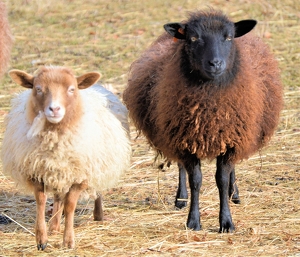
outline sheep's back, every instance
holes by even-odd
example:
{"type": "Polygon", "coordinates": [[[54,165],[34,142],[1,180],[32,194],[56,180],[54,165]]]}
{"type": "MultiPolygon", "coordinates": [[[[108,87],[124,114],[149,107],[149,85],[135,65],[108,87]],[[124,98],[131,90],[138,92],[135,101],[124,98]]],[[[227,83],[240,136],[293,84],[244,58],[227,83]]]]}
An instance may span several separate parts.
{"type": "Polygon", "coordinates": [[[128,114],[128,112],[127,108],[123,105],[117,96],[110,91],[104,87],[98,84],[96,84],[91,87],[91,89],[95,90],[101,94],[105,99],[106,101],[105,107],[109,109],[118,119],[122,124],[123,128],[127,130],[129,134],[128,114]]]}
{"type": "Polygon", "coordinates": [[[167,33],[165,33],[155,41],[146,51],[142,53],[141,57],[131,64],[127,87],[123,93],[123,99],[125,104],[129,111],[129,115],[138,130],[143,132],[148,138],[152,138],[156,132],[154,123],[149,121],[153,106],[151,95],[153,88],[157,85],[159,77],[165,62],[170,58],[168,53],[172,44],[170,37],[167,33]]]}
{"type": "MultiPolygon", "coordinates": [[[[249,63],[251,72],[249,75],[255,83],[255,89],[263,92],[259,95],[259,99],[262,99],[262,120],[259,124],[260,129],[263,136],[262,146],[264,146],[270,139],[279,123],[280,113],[283,107],[283,86],[281,80],[280,72],[276,58],[272,53],[268,45],[259,38],[250,34],[237,39],[237,42],[241,53],[242,63],[249,63]]],[[[240,76],[243,77],[243,72],[240,76]]],[[[244,69],[248,69],[246,66],[244,69]]]]}
{"type": "Polygon", "coordinates": [[[63,194],[67,192],[72,184],[87,181],[89,186],[87,193],[95,196],[95,192],[114,186],[123,172],[129,166],[130,152],[130,145],[126,130],[122,126],[119,120],[105,107],[107,99],[98,92],[92,89],[80,90],[84,108],[84,113],[78,125],[68,129],[63,134],[59,134],[54,131],[43,130],[36,136],[31,139],[27,139],[26,135],[31,126],[26,119],[26,105],[30,92],[26,91],[20,94],[14,101],[11,111],[6,119],[6,129],[3,140],[2,151],[3,170],[13,178],[21,188],[29,189],[26,181],[33,178],[44,182],[47,191],[53,191],[63,194]]]}

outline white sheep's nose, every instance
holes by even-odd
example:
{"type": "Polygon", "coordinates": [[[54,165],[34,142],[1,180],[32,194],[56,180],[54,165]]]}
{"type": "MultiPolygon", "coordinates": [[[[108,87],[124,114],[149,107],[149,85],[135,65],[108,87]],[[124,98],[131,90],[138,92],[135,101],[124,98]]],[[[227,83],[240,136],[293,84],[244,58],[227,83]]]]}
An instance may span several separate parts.
{"type": "Polygon", "coordinates": [[[44,112],[46,117],[49,122],[53,123],[57,123],[61,121],[64,117],[65,113],[65,108],[62,106],[56,103],[56,104],[52,102],[52,104],[48,105],[49,106],[45,108],[44,112]]]}
{"type": "Polygon", "coordinates": [[[51,105],[49,108],[52,113],[53,111],[54,116],[57,116],[59,113],[60,107],[59,106],[55,107],[51,107],[51,105]]]}

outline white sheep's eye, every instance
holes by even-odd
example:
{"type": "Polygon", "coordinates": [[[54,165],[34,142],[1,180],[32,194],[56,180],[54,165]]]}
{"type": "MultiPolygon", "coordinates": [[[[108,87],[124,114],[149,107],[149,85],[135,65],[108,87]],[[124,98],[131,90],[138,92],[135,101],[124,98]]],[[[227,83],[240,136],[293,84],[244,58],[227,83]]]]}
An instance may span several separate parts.
{"type": "Polygon", "coordinates": [[[38,95],[42,95],[43,94],[41,86],[36,86],[35,89],[38,95]]]}
{"type": "Polygon", "coordinates": [[[226,39],[226,41],[231,41],[232,39],[232,37],[231,36],[227,36],[226,39]]]}
{"type": "Polygon", "coordinates": [[[74,86],[70,86],[68,89],[68,93],[71,94],[73,94],[75,91],[75,87],[74,86]]]}
{"type": "Polygon", "coordinates": [[[198,39],[195,37],[191,37],[191,41],[194,42],[198,39]]]}

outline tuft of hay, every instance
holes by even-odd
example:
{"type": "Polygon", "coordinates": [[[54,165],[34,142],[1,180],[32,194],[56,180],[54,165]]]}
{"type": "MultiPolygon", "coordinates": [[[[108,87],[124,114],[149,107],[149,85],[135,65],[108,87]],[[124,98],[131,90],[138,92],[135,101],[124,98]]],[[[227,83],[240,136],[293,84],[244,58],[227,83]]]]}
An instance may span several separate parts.
{"type": "MultiPolygon", "coordinates": [[[[173,165],[163,170],[158,169],[160,162],[154,162],[156,154],[148,145],[143,135],[137,138],[135,128],[131,126],[131,135],[133,147],[132,165],[116,188],[103,192],[104,204],[104,220],[102,225],[93,220],[93,201],[80,201],[75,214],[75,232],[76,248],[71,250],[62,248],[62,233],[49,236],[49,244],[44,252],[37,252],[34,235],[35,203],[33,195],[25,195],[18,191],[11,179],[4,176],[0,165],[0,214],[12,221],[8,224],[0,224],[0,256],[266,256],[298,256],[300,252],[300,146],[300,42],[300,3],[292,0],[274,1],[261,0],[247,1],[232,0],[232,1],[210,1],[209,6],[221,9],[235,20],[253,18],[259,21],[255,31],[270,45],[280,63],[285,90],[285,107],[282,112],[280,125],[271,143],[263,150],[237,166],[236,174],[242,203],[239,205],[230,204],[236,232],[232,234],[218,234],[219,201],[217,188],[214,181],[215,163],[203,162],[203,182],[200,198],[201,215],[203,230],[196,232],[186,229],[187,209],[179,210],[175,209],[174,204],[178,175],[177,166],[173,165]]],[[[33,72],[41,64],[67,65],[79,74],[93,70],[102,72],[102,82],[112,87],[117,95],[121,96],[126,84],[128,70],[132,62],[163,30],[162,25],[167,22],[184,20],[188,11],[207,7],[207,1],[189,0],[184,2],[178,0],[120,1],[88,0],[52,0],[46,1],[24,0],[5,0],[9,10],[9,18],[15,39],[10,67],[33,72]]],[[[3,120],[10,108],[9,103],[12,96],[21,90],[6,75],[0,83],[0,143],[3,135],[3,120]]],[[[48,200],[49,209],[53,200],[50,196],[48,200]]],[[[47,212],[47,222],[51,218],[47,212]]]]}

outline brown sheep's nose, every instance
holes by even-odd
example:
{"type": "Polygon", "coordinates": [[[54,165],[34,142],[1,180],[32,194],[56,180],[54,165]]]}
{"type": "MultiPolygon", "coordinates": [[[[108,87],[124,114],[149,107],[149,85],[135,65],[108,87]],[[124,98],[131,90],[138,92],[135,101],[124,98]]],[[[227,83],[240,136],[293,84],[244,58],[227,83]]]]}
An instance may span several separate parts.
{"type": "Polygon", "coordinates": [[[209,60],[209,65],[212,67],[214,67],[218,69],[219,68],[220,68],[223,62],[222,60],[218,59],[214,59],[210,61],[209,60]]]}

